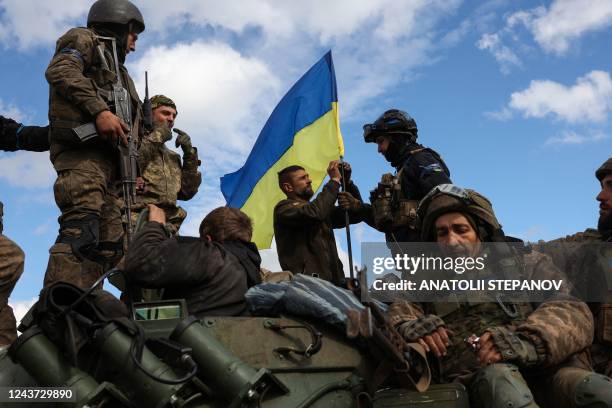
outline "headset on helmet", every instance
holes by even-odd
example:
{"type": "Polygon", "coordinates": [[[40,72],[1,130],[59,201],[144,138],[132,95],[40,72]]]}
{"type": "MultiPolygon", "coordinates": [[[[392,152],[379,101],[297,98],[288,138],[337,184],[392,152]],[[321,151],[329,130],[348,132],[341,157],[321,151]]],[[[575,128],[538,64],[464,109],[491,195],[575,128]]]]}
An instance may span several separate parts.
{"type": "Polygon", "coordinates": [[[143,17],[139,9],[131,2],[127,0],[98,0],[90,8],[87,20],[87,26],[91,27],[96,24],[119,24],[126,25],[133,23],[137,34],[145,30],[145,25],[143,17]]]}
{"type": "Polygon", "coordinates": [[[366,143],[373,143],[376,141],[376,137],[382,135],[408,135],[412,138],[412,142],[416,140],[418,129],[415,121],[407,112],[396,109],[392,109],[385,112],[372,124],[366,124],[363,126],[364,134],[364,139],[366,143]]]}

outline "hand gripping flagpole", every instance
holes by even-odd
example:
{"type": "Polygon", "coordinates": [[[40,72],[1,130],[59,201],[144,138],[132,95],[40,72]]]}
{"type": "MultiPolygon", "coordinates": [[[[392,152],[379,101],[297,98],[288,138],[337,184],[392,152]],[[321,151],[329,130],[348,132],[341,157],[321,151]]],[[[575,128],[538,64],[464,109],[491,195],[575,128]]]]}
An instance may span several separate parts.
{"type": "MultiPolygon", "coordinates": [[[[351,280],[350,285],[354,284],[355,280],[354,270],[353,270],[352,247],[350,229],[349,213],[347,208],[345,211],[345,223],[347,239],[347,246],[349,262],[349,271],[351,280]]],[[[342,179],[341,187],[343,192],[347,191],[346,190],[346,182],[343,157],[341,154],[340,159],[340,167],[342,179]]]]}

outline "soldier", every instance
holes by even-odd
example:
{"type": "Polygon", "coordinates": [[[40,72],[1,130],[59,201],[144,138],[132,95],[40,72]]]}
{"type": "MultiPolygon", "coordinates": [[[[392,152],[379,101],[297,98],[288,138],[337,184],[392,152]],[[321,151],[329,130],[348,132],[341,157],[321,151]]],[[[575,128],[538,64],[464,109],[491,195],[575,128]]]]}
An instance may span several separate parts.
{"type": "Polygon", "coordinates": [[[28,151],[43,152],[49,150],[48,126],[43,127],[37,126],[26,126],[11,119],[0,115],[0,150],[7,151],[27,150],[28,151]]]}
{"type": "Polygon", "coordinates": [[[58,176],[54,186],[55,200],[61,212],[59,219],[59,236],[52,247],[45,277],[45,285],[61,280],[70,282],[80,287],[89,287],[103,272],[121,259],[123,230],[116,184],[118,180],[118,144],[128,146],[128,133],[134,140],[139,141],[141,111],[139,98],[131,78],[123,64],[127,54],[135,50],[138,36],[145,28],[143,17],[137,7],[128,0],[98,0],[90,8],[86,27],[72,28],[57,41],[55,53],[46,71],[46,77],[50,87],[49,121],[50,125],[50,157],[58,176]],[[121,110],[123,117],[132,119],[131,130],[115,113],[119,114],[113,90],[120,83],[128,92],[121,110]],[[96,136],[84,142],[80,135],[81,125],[95,123],[96,136]]]}
{"type": "Polygon", "coordinates": [[[557,266],[567,274],[576,285],[576,295],[588,301],[595,299],[598,302],[590,302],[589,306],[595,318],[595,339],[590,350],[593,365],[596,371],[612,378],[612,269],[609,262],[612,256],[612,197],[612,158],[609,158],[595,173],[596,177],[600,183],[601,189],[595,200],[599,201],[600,212],[597,229],[590,228],[582,232],[545,243],[537,243],[538,250],[549,254],[557,266]]]}
{"type": "Polygon", "coordinates": [[[314,193],[311,186],[312,182],[304,168],[296,165],[287,167],[279,172],[279,186],[287,197],[274,207],[274,233],[281,267],[294,273],[302,273],[320,278],[341,286],[346,285],[342,263],[338,257],[333,228],[345,228],[345,210],[334,205],[339,198],[345,208],[349,208],[350,223],[357,223],[367,219],[371,211],[369,207],[362,203],[359,190],[350,179],[351,171],[350,166],[346,162],[344,172],[346,178],[347,192],[339,192],[342,180],[338,161],[331,161],[327,170],[330,179],[316,198],[310,201],[314,193]]]}
{"type": "Polygon", "coordinates": [[[396,175],[385,174],[376,190],[372,191],[370,201],[372,205],[374,222],[377,229],[385,233],[387,242],[411,242],[418,241],[420,237],[416,227],[416,209],[419,201],[434,187],[440,184],[451,183],[450,176],[450,171],[438,153],[431,149],[416,143],[418,130],[415,120],[406,112],[395,109],[391,109],[383,113],[374,123],[364,125],[364,139],[366,143],[377,143],[378,151],[397,171],[396,175]]]}
{"type": "Polygon", "coordinates": [[[0,353],[17,338],[16,323],[12,308],[8,304],[9,297],[17,281],[23,272],[25,255],[18,245],[3,235],[3,203],[0,201],[0,353]]]}
{"type": "Polygon", "coordinates": [[[261,260],[255,244],[251,242],[252,232],[252,224],[247,215],[237,209],[226,207],[216,208],[204,218],[200,226],[200,237],[170,237],[163,225],[166,225],[165,212],[153,205],[149,205],[149,220],[136,235],[126,258],[126,270],[134,284],[147,288],[164,288],[164,298],[171,299],[186,298],[189,313],[199,317],[208,316],[240,316],[249,314],[244,296],[249,287],[261,282],[260,271],[261,260]]]}
{"type": "Polygon", "coordinates": [[[178,135],[175,143],[176,147],[180,146],[183,152],[182,164],[179,155],[166,147],[165,143],[172,138],[171,132],[177,115],[176,104],[169,98],[162,95],[156,95],[151,98],[151,105],[155,127],[153,131],[145,135],[139,148],[139,165],[144,183],[144,191],[137,196],[136,204],[132,208],[132,222],[136,221],[138,214],[150,204],[154,204],[165,211],[167,227],[172,235],[176,235],[186,215],[186,211],[177,205],[177,200],[189,200],[195,195],[202,180],[198,167],[200,163],[198,159],[197,148],[193,147],[189,136],[184,132],[178,129],[173,129],[178,135]]]}
{"type": "MultiPolygon", "coordinates": [[[[533,309],[530,303],[511,303],[499,300],[491,303],[459,302],[439,302],[419,304],[398,301],[390,307],[390,318],[407,341],[417,341],[441,360],[441,369],[447,380],[459,381],[468,385],[474,407],[536,407],[540,404],[552,407],[612,407],[612,382],[600,375],[592,372],[582,352],[592,342],[593,320],[587,305],[567,295],[559,294],[533,309]],[[471,336],[475,354],[463,341],[471,336]]],[[[525,279],[549,279],[562,276],[547,256],[527,249],[520,250],[503,243],[506,238],[488,200],[474,191],[461,189],[451,185],[441,185],[433,189],[419,206],[419,215],[422,219],[422,240],[443,243],[447,254],[488,254],[488,262],[496,262],[497,269],[504,268],[505,273],[516,272],[525,279]],[[482,248],[480,242],[496,242],[487,248],[482,248]]]]}

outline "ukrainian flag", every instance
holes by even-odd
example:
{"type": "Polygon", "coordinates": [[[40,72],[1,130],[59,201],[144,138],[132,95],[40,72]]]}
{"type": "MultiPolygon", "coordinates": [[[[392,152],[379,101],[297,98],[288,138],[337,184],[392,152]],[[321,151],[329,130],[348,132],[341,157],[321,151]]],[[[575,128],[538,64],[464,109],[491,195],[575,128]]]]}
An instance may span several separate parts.
{"type": "Polygon", "coordinates": [[[276,204],[285,197],[278,184],[278,172],[287,166],[298,165],[304,167],[311,177],[313,190],[317,191],[325,177],[329,161],[337,159],[345,153],[339,123],[336,81],[331,50],[326,55],[307,71],[279,102],[264,126],[244,166],[239,171],[221,177],[221,190],[229,207],[239,208],[251,217],[254,226],[253,240],[260,249],[269,248],[273,235],[273,210],[276,204]]]}

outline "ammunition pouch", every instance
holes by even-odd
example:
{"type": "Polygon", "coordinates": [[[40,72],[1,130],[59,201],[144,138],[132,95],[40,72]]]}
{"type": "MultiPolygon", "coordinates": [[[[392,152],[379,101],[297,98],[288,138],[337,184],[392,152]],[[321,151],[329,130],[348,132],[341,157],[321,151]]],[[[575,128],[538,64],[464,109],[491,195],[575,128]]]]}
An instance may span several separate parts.
{"type": "Polygon", "coordinates": [[[414,320],[402,323],[398,328],[398,331],[407,342],[414,342],[423,337],[432,333],[440,327],[446,326],[445,325],[444,321],[439,317],[435,315],[426,315],[414,320]]]}
{"type": "Polygon", "coordinates": [[[418,200],[410,200],[404,199],[399,181],[399,176],[394,176],[389,173],[385,173],[382,177],[376,189],[371,191],[370,196],[375,226],[379,231],[388,232],[402,228],[417,229],[417,214],[418,200]]]}
{"type": "Polygon", "coordinates": [[[534,366],[538,361],[538,357],[536,348],[529,340],[519,337],[520,335],[502,326],[486,328],[485,332],[490,332],[492,337],[493,342],[502,356],[502,361],[513,361],[525,367],[534,366]]]}

